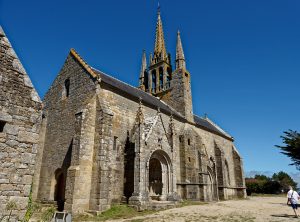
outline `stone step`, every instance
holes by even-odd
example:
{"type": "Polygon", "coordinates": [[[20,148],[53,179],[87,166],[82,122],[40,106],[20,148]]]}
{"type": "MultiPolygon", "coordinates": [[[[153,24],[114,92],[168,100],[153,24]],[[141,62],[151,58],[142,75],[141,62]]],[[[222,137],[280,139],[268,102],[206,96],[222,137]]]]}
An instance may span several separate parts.
{"type": "Polygon", "coordinates": [[[169,209],[174,208],[178,206],[178,202],[172,201],[157,201],[153,200],[148,203],[147,208],[149,210],[158,210],[169,209]]]}

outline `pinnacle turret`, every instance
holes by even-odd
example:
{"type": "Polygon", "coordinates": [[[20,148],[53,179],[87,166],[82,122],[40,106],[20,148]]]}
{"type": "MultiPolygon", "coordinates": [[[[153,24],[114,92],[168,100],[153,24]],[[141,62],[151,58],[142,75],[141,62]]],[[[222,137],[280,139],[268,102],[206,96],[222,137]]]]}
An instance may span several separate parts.
{"type": "Polygon", "coordinates": [[[140,73],[140,86],[143,86],[144,84],[145,73],[147,68],[146,54],[145,50],[143,50],[142,61],[140,73]]]}
{"type": "Polygon", "coordinates": [[[177,37],[176,54],[176,69],[184,68],[184,69],[186,68],[186,64],[183,50],[180,34],[179,29],[177,33],[177,37]]]}

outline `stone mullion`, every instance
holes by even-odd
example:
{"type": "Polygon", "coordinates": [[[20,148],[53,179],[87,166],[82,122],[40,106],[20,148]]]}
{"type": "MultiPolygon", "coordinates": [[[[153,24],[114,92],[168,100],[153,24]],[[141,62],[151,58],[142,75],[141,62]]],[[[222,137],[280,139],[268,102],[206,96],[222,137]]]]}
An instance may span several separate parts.
{"type": "Polygon", "coordinates": [[[160,83],[159,85],[160,77],[159,79],[160,75],[159,72],[159,68],[154,69],[156,70],[156,92],[157,94],[160,90],[159,89],[160,83]]]}
{"type": "Polygon", "coordinates": [[[167,87],[166,82],[167,84],[167,66],[164,66],[163,69],[163,89],[164,91],[167,87]]]}
{"type": "Polygon", "coordinates": [[[152,72],[149,71],[148,74],[148,83],[149,93],[153,92],[152,91],[152,72]]]}

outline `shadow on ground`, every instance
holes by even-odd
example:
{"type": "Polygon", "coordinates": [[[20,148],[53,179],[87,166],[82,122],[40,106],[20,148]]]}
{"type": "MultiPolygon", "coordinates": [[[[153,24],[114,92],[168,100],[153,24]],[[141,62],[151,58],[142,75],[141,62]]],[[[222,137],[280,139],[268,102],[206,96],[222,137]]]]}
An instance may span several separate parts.
{"type": "Polygon", "coordinates": [[[281,217],[286,218],[296,218],[295,215],[281,214],[275,214],[270,216],[275,217],[280,217],[283,218],[281,217]]]}

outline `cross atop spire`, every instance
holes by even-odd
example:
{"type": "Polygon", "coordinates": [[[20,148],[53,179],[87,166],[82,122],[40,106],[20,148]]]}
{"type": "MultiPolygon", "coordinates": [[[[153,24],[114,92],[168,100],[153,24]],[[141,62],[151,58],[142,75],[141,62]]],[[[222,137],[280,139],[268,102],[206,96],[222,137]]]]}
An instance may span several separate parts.
{"type": "Polygon", "coordinates": [[[167,57],[166,49],[165,45],[163,29],[160,13],[160,7],[158,3],[158,9],[157,13],[158,19],[157,17],[156,31],[155,46],[154,51],[154,55],[153,59],[156,60],[155,62],[162,60],[165,60],[167,57]]]}
{"type": "Polygon", "coordinates": [[[185,58],[184,55],[181,39],[180,35],[180,31],[178,30],[177,34],[177,38],[176,53],[176,69],[182,68],[186,68],[185,58]]]}

